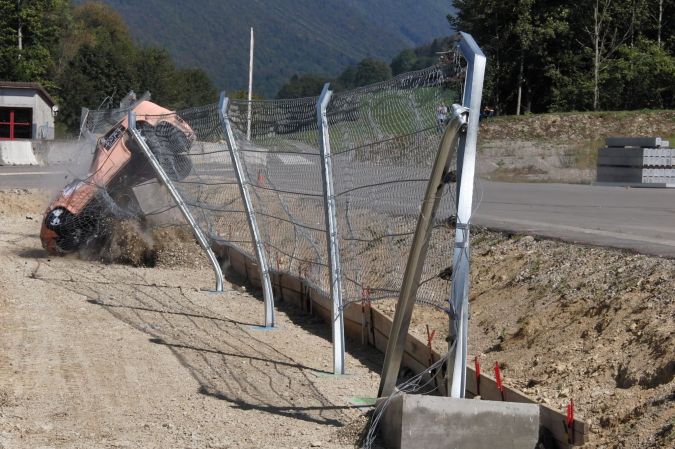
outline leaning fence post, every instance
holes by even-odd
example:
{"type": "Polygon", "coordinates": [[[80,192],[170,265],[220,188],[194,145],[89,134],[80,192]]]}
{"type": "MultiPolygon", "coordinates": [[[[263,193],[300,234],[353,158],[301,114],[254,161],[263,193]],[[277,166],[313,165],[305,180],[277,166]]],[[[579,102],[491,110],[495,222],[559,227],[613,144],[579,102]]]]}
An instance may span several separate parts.
{"type": "Polygon", "coordinates": [[[274,327],[275,323],[274,314],[274,298],[268,263],[252,204],[249,188],[249,183],[247,174],[244,169],[239,151],[231,126],[228,114],[229,106],[229,100],[222,91],[219,106],[219,113],[231,157],[241,196],[243,201],[252,238],[259,268],[265,308],[265,327],[274,327]]]}
{"type": "Polygon", "coordinates": [[[453,152],[457,144],[458,139],[466,123],[467,108],[457,105],[453,105],[453,115],[443,134],[430,175],[414,233],[413,240],[408,257],[393,321],[389,335],[379,390],[378,397],[388,396],[393,393],[402,361],[410,323],[415,303],[421,275],[426,257],[434,220],[447,180],[453,152]]]}
{"type": "Polygon", "coordinates": [[[223,274],[219,263],[210,246],[208,241],[173,183],[166,173],[136,126],[136,115],[133,111],[129,111],[128,116],[128,129],[133,139],[140,148],[150,163],[160,182],[165,185],[174,201],[188,223],[203,250],[205,251],[213,267],[216,278],[216,292],[223,292],[223,274]]]}
{"type": "Polygon", "coordinates": [[[450,333],[448,365],[448,393],[454,398],[465,398],[468,336],[468,303],[470,276],[469,226],[471,221],[476,153],[476,149],[486,58],[470,34],[460,32],[459,48],[467,63],[467,72],[465,80],[463,106],[470,110],[466,134],[459,142],[458,161],[462,165],[458,167],[457,192],[457,214],[450,303],[451,316],[449,329],[450,333]],[[452,362],[454,369],[449,369],[452,362]]]}
{"type": "Polygon", "coordinates": [[[330,289],[332,308],[333,364],[334,374],[345,374],[345,348],[341,272],[337,228],[337,220],[332,165],[332,160],[326,110],[332,94],[329,83],[326,83],[317,103],[317,119],[319,131],[321,151],[324,206],[330,274],[330,289]]]}

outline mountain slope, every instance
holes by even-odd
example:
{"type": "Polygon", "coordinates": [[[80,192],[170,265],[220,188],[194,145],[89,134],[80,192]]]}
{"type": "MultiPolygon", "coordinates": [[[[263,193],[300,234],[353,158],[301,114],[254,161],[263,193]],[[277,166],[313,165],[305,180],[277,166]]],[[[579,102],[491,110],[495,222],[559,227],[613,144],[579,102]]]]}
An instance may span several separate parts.
{"type": "Polygon", "coordinates": [[[435,37],[451,33],[444,17],[450,9],[450,0],[246,0],[197,0],[190,2],[174,0],[103,0],[123,15],[135,37],[144,44],[164,46],[169,50],[180,66],[197,66],[206,70],[218,86],[231,90],[243,89],[246,85],[248,54],[249,26],[256,29],[255,90],[266,95],[273,95],[292,74],[311,72],[335,75],[347,65],[369,56],[389,59],[404,48],[427,42],[435,37]]]}

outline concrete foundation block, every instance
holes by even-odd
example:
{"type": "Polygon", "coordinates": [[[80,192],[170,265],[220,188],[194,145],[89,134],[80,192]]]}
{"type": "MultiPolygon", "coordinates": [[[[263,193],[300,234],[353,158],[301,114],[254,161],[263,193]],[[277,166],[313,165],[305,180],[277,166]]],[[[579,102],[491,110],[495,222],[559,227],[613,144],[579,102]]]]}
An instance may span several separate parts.
{"type": "Polygon", "coordinates": [[[385,411],[381,422],[380,433],[387,448],[396,449],[484,449],[489,448],[512,449],[534,449],[538,441],[539,433],[539,406],[535,404],[501,402],[431,396],[402,394],[393,399],[385,411]]]}

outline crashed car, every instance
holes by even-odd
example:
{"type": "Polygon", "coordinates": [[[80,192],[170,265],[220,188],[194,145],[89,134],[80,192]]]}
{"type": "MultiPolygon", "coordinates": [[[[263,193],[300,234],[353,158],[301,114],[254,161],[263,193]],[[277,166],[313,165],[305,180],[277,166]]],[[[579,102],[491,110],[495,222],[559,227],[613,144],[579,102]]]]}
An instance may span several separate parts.
{"type": "MultiPolygon", "coordinates": [[[[65,187],[51,203],[45,212],[40,235],[43,248],[52,254],[63,254],[77,251],[105,238],[111,218],[133,215],[135,202],[132,187],[155,178],[155,174],[145,155],[127,130],[129,120],[125,117],[98,139],[89,173],[84,180],[76,180],[65,187]]],[[[149,147],[170,179],[181,180],[188,176],[193,167],[188,153],[195,139],[195,134],[188,124],[175,113],[149,101],[141,101],[132,107],[137,117],[137,128],[143,135],[149,147]]]]}

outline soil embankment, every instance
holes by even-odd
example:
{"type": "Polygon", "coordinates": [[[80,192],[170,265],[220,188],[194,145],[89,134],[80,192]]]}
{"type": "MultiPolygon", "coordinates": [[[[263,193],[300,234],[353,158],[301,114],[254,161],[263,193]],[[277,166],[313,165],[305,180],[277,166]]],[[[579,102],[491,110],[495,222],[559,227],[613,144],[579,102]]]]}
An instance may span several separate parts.
{"type": "Polygon", "coordinates": [[[565,113],[497,117],[482,122],[479,135],[478,172],[484,178],[493,180],[523,182],[556,182],[589,183],[594,181],[597,149],[603,146],[605,138],[611,136],[649,136],[666,138],[675,146],[675,111],[651,111],[642,111],[565,113]]]}

